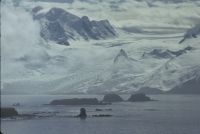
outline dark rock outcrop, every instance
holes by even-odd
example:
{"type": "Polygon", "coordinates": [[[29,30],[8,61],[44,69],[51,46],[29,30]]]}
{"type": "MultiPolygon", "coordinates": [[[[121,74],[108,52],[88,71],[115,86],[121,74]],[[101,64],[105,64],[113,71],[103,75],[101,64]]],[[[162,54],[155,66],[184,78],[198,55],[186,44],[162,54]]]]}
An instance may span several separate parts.
{"type": "Polygon", "coordinates": [[[147,96],[143,93],[135,93],[137,94],[132,94],[130,98],[129,97],[128,101],[135,102],[140,102],[151,101],[151,98],[147,96]]]}
{"type": "Polygon", "coordinates": [[[1,108],[1,118],[4,118],[18,116],[19,115],[15,108],[9,108],[5,107],[7,108],[1,108]]]}
{"type": "Polygon", "coordinates": [[[101,114],[97,115],[92,115],[92,117],[112,117],[112,115],[108,114],[101,114]]]}
{"type": "Polygon", "coordinates": [[[68,99],[54,100],[50,102],[50,105],[106,105],[110,103],[106,103],[98,101],[98,99],[94,98],[75,98],[71,99],[68,99]]]}
{"type": "Polygon", "coordinates": [[[95,109],[95,111],[103,111],[103,109],[97,109],[99,108],[95,109]]]}
{"type": "Polygon", "coordinates": [[[193,78],[195,79],[191,79],[180,84],[173,88],[169,91],[168,91],[165,93],[172,94],[200,94],[200,79],[193,78]]]}
{"type": "Polygon", "coordinates": [[[161,94],[165,93],[161,90],[156,88],[147,87],[143,87],[139,89],[136,93],[140,93],[149,94],[161,94]]]}
{"type": "Polygon", "coordinates": [[[68,40],[67,42],[68,38],[67,35],[66,35],[64,30],[60,24],[61,23],[54,21],[56,22],[49,22],[47,26],[46,24],[46,29],[44,29],[46,30],[42,29],[41,34],[42,37],[47,40],[49,39],[50,40],[55,41],[59,44],[64,45],[69,45],[68,40]],[[48,30],[48,35],[47,33],[48,30]]]}
{"type": "Polygon", "coordinates": [[[38,20],[42,18],[44,15],[45,14],[41,13],[39,15],[39,13],[43,8],[41,6],[37,6],[33,8],[31,12],[33,14],[33,18],[34,20],[38,20]]]}
{"type": "Polygon", "coordinates": [[[86,113],[86,109],[85,108],[81,108],[80,110],[80,114],[76,117],[80,117],[82,119],[86,119],[87,115],[86,113]]]}
{"type": "Polygon", "coordinates": [[[128,56],[128,55],[124,49],[120,49],[119,53],[117,55],[114,60],[114,63],[120,62],[119,61],[122,57],[124,60],[131,61],[138,61],[134,59],[128,56]]]}
{"type": "Polygon", "coordinates": [[[96,40],[110,38],[117,36],[116,32],[109,22],[108,20],[92,21],[86,16],[81,17],[81,18],[68,12],[63,9],[59,8],[54,8],[50,9],[47,13],[37,13],[39,12],[37,11],[42,9],[39,7],[35,7],[32,11],[34,18],[35,19],[39,20],[41,25],[41,35],[44,39],[48,41],[48,40],[57,42],[58,44],[69,45],[68,41],[69,39],[76,40],[74,39],[79,39],[80,37],[86,40],[92,39],[96,40]]]}
{"type": "Polygon", "coordinates": [[[112,109],[108,108],[110,109],[101,109],[98,108],[94,110],[97,111],[112,111],[112,109]]]}
{"type": "Polygon", "coordinates": [[[144,58],[149,57],[147,56],[152,56],[154,58],[172,58],[173,56],[170,52],[166,50],[167,51],[160,49],[153,49],[152,51],[148,53],[145,53],[141,56],[144,58]]]}
{"type": "Polygon", "coordinates": [[[106,94],[103,98],[103,102],[120,102],[124,100],[118,95],[116,94],[106,94]]]}
{"type": "Polygon", "coordinates": [[[195,26],[194,27],[187,30],[184,35],[182,40],[179,41],[179,44],[183,43],[186,39],[192,38],[196,38],[198,37],[196,36],[200,34],[200,24],[199,24],[195,26]]]}
{"type": "Polygon", "coordinates": [[[189,46],[181,50],[176,51],[172,51],[168,50],[169,52],[177,57],[183,54],[188,52],[189,51],[193,50],[193,48],[189,46]]]}
{"type": "Polygon", "coordinates": [[[127,60],[129,60],[127,53],[122,49],[120,49],[120,51],[116,57],[115,56],[114,63],[116,63],[119,59],[121,57],[123,57],[127,60]]]}
{"type": "Polygon", "coordinates": [[[150,52],[148,53],[144,53],[142,57],[145,58],[149,56],[152,56],[154,58],[170,58],[177,57],[183,54],[188,52],[189,51],[193,50],[193,48],[189,46],[185,48],[177,51],[166,50],[158,49],[154,49],[150,52]]]}
{"type": "Polygon", "coordinates": [[[43,9],[41,6],[37,6],[33,8],[32,11],[34,14],[39,12],[39,11],[43,9]]]}

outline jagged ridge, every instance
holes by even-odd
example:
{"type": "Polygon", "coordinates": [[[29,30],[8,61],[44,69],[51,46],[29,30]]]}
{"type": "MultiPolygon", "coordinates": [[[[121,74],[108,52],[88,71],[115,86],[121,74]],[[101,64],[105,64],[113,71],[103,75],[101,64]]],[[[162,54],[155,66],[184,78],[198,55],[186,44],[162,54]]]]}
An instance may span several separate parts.
{"type": "Polygon", "coordinates": [[[69,45],[69,44],[68,40],[73,39],[73,40],[77,39],[82,38],[86,40],[92,39],[96,40],[110,38],[117,36],[117,34],[115,30],[111,25],[108,20],[102,20],[98,21],[92,20],[92,21],[86,16],[81,17],[81,18],[68,12],[63,9],[59,8],[52,8],[46,13],[42,13],[38,12],[43,9],[40,7],[34,7],[32,11],[34,18],[35,19],[40,21],[41,26],[42,30],[41,31],[41,35],[45,40],[49,40],[57,42],[58,44],[69,45]]]}

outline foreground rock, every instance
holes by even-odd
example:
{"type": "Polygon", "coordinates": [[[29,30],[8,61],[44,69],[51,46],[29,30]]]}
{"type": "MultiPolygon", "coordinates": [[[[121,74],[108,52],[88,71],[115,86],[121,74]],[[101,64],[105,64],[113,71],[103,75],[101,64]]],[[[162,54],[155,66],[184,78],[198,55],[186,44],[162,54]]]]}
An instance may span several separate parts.
{"type": "Polygon", "coordinates": [[[152,101],[152,99],[144,94],[145,93],[139,93],[135,94],[131,95],[131,96],[128,100],[128,101],[135,102],[139,102],[152,101]]]}
{"type": "Polygon", "coordinates": [[[86,109],[85,108],[81,108],[80,110],[80,114],[76,117],[80,117],[82,119],[86,119],[87,115],[86,113],[86,109]]]}
{"type": "Polygon", "coordinates": [[[103,101],[104,102],[120,102],[124,100],[119,96],[120,95],[115,94],[108,94],[104,96],[103,101]]]}
{"type": "Polygon", "coordinates": [[[54,100],[50,102],[50,105],[106,105],[111,103],[107,103],[98,101],[98,99],[94,98],[75,98],[71,99],[68,99],[54,100]]]}
{"type": "Polygon", "coordinates": [[[19,115],[15,108],[1,108],[1,118],[4,118],[18,116],[19,115]]]}

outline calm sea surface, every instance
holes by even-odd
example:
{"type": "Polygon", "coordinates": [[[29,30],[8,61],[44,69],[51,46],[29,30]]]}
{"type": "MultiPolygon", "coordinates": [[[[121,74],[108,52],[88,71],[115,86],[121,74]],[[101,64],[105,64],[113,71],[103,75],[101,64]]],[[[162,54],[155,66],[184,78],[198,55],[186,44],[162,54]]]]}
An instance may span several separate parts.
{"type": "MultiPolygon", "coordinates": [[[[5,119],[1,120],[1,129],[4,134],[200,134],[200,95],[151,95],[151,98],[155,99],[160,101],[129,103],[131,102],[116,103],[111,104],[113,105],[99,106],[54,106],[42,105],[44,104],[48,104],[51,100],[56,99],[72,98],[77,97],[83,98],[88,97],[96,97],[101,100],[103,96],[79,96],[72,96],[74,95],[66,96],[60,96],[40,95],[34,96],[12,95],[1,95],[1,106],[11,106],[15,103],[20,103],[20,106],[15,106],[19,113],[24,113],[37,114],[41,116],[40,118],[24,119],[5,119]],[[87,111],[89,117],[85,120],[81,120],[78,118],[73,118],[73,116],[78,115],[80,107],[85,107],[87,111]],[[109,114],[114,115],[111,117],[90,117],[95,114],[109,114]],[[96,111],[96,107],[104,110],[102,111],[96,111]],[[107,109],[112,109],[112,111],[108,111],[107,109]]],[[[130,96],[124,95],[123,98],[126,99],[130,96]]]]}

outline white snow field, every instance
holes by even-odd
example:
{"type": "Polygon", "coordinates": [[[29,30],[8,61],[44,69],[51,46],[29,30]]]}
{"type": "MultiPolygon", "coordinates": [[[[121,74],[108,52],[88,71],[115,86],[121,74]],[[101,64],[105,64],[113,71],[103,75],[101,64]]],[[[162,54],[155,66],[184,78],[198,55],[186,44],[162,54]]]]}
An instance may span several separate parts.
{"type": "Polygon", "coordinates": [[[66,3],[54,2],[28,1],[22,0],[20,4],[14,7],[10,1],[2,1],[1,14],[1,87],[2,94],[50,94],[89,93],[94,94],[110,92],[114,92],[127,93],[139,90],[142,87],[152,87],[167,91],[180,84],[191,79],[199,79],[200,75],[200,39],[198,36],[198,27],[194,27],[200,23],[200,1],[196,0],[128,0],[76,0],[66,3]],[[40,36],[40,26],[39,22],[33,19],[30,10],[37,6],[43,6],[42,12],[46,12],[53,7],[58,7],[63,9],[80,17],[87,16],[92,20],[100,20],[105,19],[109,20],[117,32],[117,37],[101,40],[91,40],[86,41],[83,39],[73,40],[69,40],[70,46],[59,45],[54,42],[45,42],[40,36]],[[179,45],[179,41],[183,39],[185,32],[192,27],[197,28],[197,38],[189,37],[179,45]],[[188,47],[192,48],[178,55],[171,53],[183,50],[188,47]],[[126,55],[120,53],[122,48],[126,55]],[[155,53],[154,49],[159,51],[159,54],[155,53]],[[114,60],[118,54],[116,62],[114,60]],[[163,58],[162,54],[166,54],[163,58]]]}

